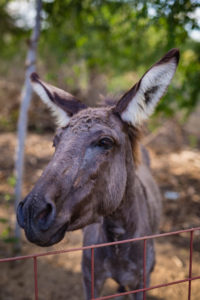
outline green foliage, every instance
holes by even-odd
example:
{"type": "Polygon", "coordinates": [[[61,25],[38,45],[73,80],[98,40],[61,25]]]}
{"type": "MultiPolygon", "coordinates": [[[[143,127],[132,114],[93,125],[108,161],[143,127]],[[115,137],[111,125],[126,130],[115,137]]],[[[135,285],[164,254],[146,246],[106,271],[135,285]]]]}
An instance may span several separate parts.
{"type": "Polygon", "coordinates": [[[190,134],[192,135],[189,135],[189,143],[190,147],[195,148],[197,148],[198,144],[198,138],[194,135],[190,134]]]}
{"type": "Polygon", "coordinates": [[[8,180],[8,184],[12,187],[15,187],[16,182],[16,178],[13,174],[13,176],[8,177],[7,182],[8,180]]]}
{"type": "Polygon", "coordinates": [[[1,240],[6,243],[15,243],[19,240],[13,236],[12,237],[11,230],[10,226],[8,226],[1,232],[0,236],[0,240],[1,240]]]}
{"type": "Polygon", "coordinates": [[[0,240],[1,240],[6,243],[17,243],[18,241],[18,239],[13,236],[12,231],[12,230],[9,224],[9,220],[5,218],[0,218],[0,223],[4,225],[4,229],[0,232],[0,240]]]}
{"type": "MultiPolygon", "coordinates": [[[[181,51],[181,59],[179,68],[176,77],[165,98],[158,107],[157,112],[164,111],[167,116],[171,116],[178,110],[182,110],[185,115],[189,114],[195,107],[199,99],[199,89],[198,84],[200,72],[199,43],[191,40],[188,33],[191,29],[200,29],[197,21],[192,15],[199,6],[199,1],[182,0],[176,1],[164,1],[160,0],[148,1],[100,1],[88,0],[82,1],[74,0],[72,1],[68,0],[62,1],[56,0],[44,5],[44,9],[47,14],[47,19],[48,27],[43,33],[40,44],[41,48],[41,55],[45,56],[48,51],[50,56],[56,56],[60,64],[70,64],[70,59],[77,61],[84,60],[90,73],[98,72],[107,74],[107,89],[110,90],[109,85],[114,88],[114,92],[118,90],[120,85],[125,90],[131,86],[125,85],[123,78],[129,72],[134,71],[141,76],[151,65],[156,60],[172,47],[179,47],[181,51]],[[117,78],[121,78],[121,84],[113,85],[113,76],[117,78]]],[[[68,86],[74,86],[73,77],[68,80],[68,86]]],[[[133,73],[133,83],[134,85],[136,76],[133,73]]]]}
{"type": "Polygon", "coordinates": [[[8,222],[8,220],[4,218],[0,218],[0,223],[4,224],[8,222]]]}
{"type": "Polygon", "coordinates": [[[5,242],[10,242],[10,238],[12,240],[13,238],[11,236],[11,229],[9,225],[8,224],[8,220],[4,218],[0,218],[0,223],[5,224],[6,224],[6,227],[1,231],[0,236],[0,240],[4,241],[5,242]]]}
{"type": "MultiPolygon", "coordinates": [[[[105,74],[107,89],[115,94],[127,89],[159,58],[172,47],[180,47],[181,55],[180,64],[175,78],[167,94],[158,107],[157,112],[164,111],[167,116],[173,115],[177,110],[183,112],[186,117],[195,107],[199,99],[200,55],[200,43],[189,38],[189,32],[194,29],[199,30],[199,25],[194,15],[196,10],[200,5],[199,0],[172,0],[168,1],[158,0],[145,1],[141,0],[132,1],[128,0],[56,0],[43,2],[44,17],[39,50],[40,57],[45,67],[48,71],[47,78],[55,82],[63,77],[63,84],[67,85],[71,91],[89,87],[95,74],[105,74]],[[56,70],[61,70],[57,77],[56,70]],[[64,67],[67,71],[63,72],[64,67]]],[[[18,48],[27,37],[30,32],[27,28],[18,28],[15,22],[6,9],[6,0],[0,7],[0,26],[2,34],[2,42],[0,48],[3,57],[9,58],[13,55],[19,55],[18,48]]]]}
{"type": "Polygon", "coordinates": [[[7,193],[4,195],[4,200],[8,202],[11,200],[11,195],[7,193]]]}
{"type": "Polygon", "coordinates": [[[0,47],[1,59],[7,59],[9,60],[12,56],[16,55],[16,52],[19,51],[19,47],[21,43],[27,34],[27,33],[24,29],[16,27],[16,20],[9,13],[8,8],[7,10],[8,4],[12,1],[10,0],[1,0],[0,3],[0,24],[1,40],[0,47]]]}

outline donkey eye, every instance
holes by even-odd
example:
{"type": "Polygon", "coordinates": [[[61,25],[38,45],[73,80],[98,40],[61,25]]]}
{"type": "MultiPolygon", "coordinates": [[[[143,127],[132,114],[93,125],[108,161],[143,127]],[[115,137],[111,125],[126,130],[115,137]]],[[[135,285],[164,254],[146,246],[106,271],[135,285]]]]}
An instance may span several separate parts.
{"type": "Polygon", "coordinates": [[[114,141],[110,138],[106,137],[101,139],[97,142],[96,146],[103,148],[107,150],[107,149],[111,149],[114,143],[114,141]]]}

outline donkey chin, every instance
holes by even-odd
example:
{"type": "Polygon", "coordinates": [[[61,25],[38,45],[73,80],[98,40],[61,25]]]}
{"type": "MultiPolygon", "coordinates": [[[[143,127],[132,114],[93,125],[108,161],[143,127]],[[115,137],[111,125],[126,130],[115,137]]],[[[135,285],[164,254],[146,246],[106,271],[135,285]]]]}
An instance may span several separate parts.
{"type": "Polygon", "coordinates": [[[38,245],[39,246],[46,247],[51,246],[59,242],[64,238],[66,231],[68,227],[68,224],[64,224],[64,225],[60,227],[56,232],[55,229],[51,230],[48,231],[43,234],[40,232],[29,230],[25,231],[27,239],[31,242],[38,245]]]}

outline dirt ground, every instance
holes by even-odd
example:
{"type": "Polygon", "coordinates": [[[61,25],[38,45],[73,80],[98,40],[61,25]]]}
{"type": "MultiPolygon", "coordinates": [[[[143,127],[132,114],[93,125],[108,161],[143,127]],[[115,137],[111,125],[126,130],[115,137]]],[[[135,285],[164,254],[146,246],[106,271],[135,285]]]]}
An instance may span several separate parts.
{"type": "MultiPolygon", "coordinates": [[[[163,214],[161,228],[161,232],[165,232],[199,226],[200,208],[200,155],[197,146],[192,148],[188,146],[187,137],[171,122],[166,130],[156,136],[144,138],[144,142],[148,144],[151,155],[153,172],[163,194],[163,214]]],[[[81,269],[81,252],[75,252],[70,254],[57,255],[39,258],[38,266],[39,300],[71,300],[84,299],[82,286],[81,269]]],[[[159,284],[182,279],[188,277],[189,248],[189,233],[184,235],[156,239],[157,261],[151,280],[151,285],[159,284]]],[[[16,137],[13,133],[0,134],[0,145],[1,149],[0,162],[0,237],[4,236],[9,230],[11,236],[15,217],[13,206],[13,188],[12,175],[16,137]]],[[[34,299],[33,268],[33,262],[29,260],[0,264],[0,300],[29,300],[34,299]]],[[[26,194],[34,184],[53,153],[52,142],[52,134],[40,135],[30,133],[27,140],[26,151],[25,183],[23,193],[26,194]]],[[[29,243],[23,236],[22,245],[22,255],[47,251],[80,246],[82,238],[80,230],[76,232],[67,234],[63,241],[53,247],[43,249],[29,243]]],[[[188,283],[185,283],[154,290],[148,293],[148,299],[155,300],[167,299],[174,300],[181,300],[188,299],[188,283]]],[[[193,276],[200,276],[200,233],[195,231],[194,239],[193,276]]],[[[7,242],[1,237],[0,244],[0,258],[13,256],[13,243],[7,242]]],[[[192,284],[192,300],[200,300],[200,280],[194,280],[192,284]]],[[[102,295],[106,295],[116,292],[116,285],[112,280],[108,280],[102,295]]]]}

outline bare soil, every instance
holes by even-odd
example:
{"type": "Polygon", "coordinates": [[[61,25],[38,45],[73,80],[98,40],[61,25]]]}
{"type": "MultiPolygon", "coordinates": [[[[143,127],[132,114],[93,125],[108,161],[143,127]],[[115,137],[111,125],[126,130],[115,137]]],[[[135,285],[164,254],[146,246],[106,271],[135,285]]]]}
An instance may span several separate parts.
{"type": "MultiPolygon", "coordinates": [[[[200,155],[198,150],[187,145],[185,138],[171,122],[167,131],[153,138],[148,144],[151,153],[153,173],[161,189],[163,196],[163,214],[161,228],[161,232],[165,232],[199,226],[200,210],[200,155]]],[[[81,272],[81,252],[50,256],[38,259],[39,300],[71,300],[84,299],[81,272]]],[[[5,241],[5,237],[13,235],[13,226],[15,219],[13,199],[12,175],[16,137],[13,133],[0,134],[0,145],[1,149],[0,162],[0,237],[0,258],[14,256],[13,243],[5,241]]],[[[189,260],[189,233],[172,237],[156,239],[157,263],[152,275],[151,285],[155,285],[181,279],[187,278],[189,270],[188,266],[189,260]]],[[[34,299],[33,261],[29,260],[20,261],[0,264],[0,300],[29,300],[34,299]]],[[[53,152],[52,143],[52,135],[29,134],[27,139],[26,154],[25,179],[23,193],[24,195],[29,191],[40,175],[44,167],[48,162],[53,152]]],[[[53,247],[43,249],[31,244],[23,237],[22,242],[22,255],[66,248],[77,247],[81,245],[82,237],[81,231],[67,234],[63,241],[53,247]]],[[[181,300],[188,299],[188,282],[176,285],[153,290],[148,293],[148,299],[155,300],[167,299],[174,300],[181,300]]],[[[200,232],[195,232],[194,240],[193,273],[194,277],[200,275],[200,232]]],[[[192,300],[200,300],[200,281],[196,280],[192,282],[192,300]]],[[[105,283],[104,295],[116,292],[116,285],[111,279],[105,283]]]]}

